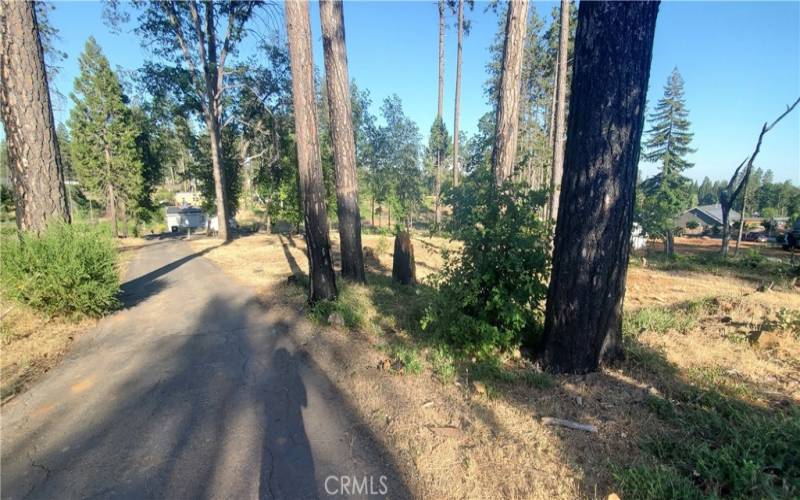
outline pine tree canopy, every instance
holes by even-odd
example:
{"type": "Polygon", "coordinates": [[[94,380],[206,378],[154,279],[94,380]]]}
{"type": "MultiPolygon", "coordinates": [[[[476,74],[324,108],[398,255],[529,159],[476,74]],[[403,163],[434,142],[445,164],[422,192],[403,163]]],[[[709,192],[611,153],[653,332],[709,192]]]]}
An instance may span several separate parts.
{"type": "Polygon", "coordinates": [[[670,75],[664,90],[664,95],[658,102],[654,111],[650,114],[649,119],[652,124],[647,133],[649,137],[645,143],[645,153],[643,157],[648,162],[661,163],[662,173],[669,177],[680,173],[694,165],[685,159],[686,155],[695,151],[690,146],[693,135],[689,130],[690,126],[684,95],[684,81],[676,67],[670,75]]]}
{"type": "Polygon", "coordinates": [[[104,200],[110,185],[122,200],[135,200],[142,186],[142,167],[140,154],[136,142],[139,131],[134,121],[118,77],[111,69],[109,62],[94,39],[90,37],[79,60],[80,74],[76,79],[71,97],[75,104],[70,114],[69,124],[72,135],[70,147],[73,165],[83,187],[98,200],[104,200]]]}

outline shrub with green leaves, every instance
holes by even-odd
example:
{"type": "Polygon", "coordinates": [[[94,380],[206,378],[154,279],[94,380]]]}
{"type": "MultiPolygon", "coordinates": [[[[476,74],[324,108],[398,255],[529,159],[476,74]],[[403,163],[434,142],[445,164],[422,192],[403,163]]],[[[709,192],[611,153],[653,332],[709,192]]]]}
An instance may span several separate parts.
{"type": "Polygon", "coordinates": [[[433,277],[432,283],[439,291],[423,318],[421,326],[458,350],[481,356],[511,349],[524,340],[533,342],[539,333],[543,315],[543,300],[546,296],[549,249],[547,226],[538,219],[537,212],[544,204],[546,195],[544,191],[531,191],[528,187],[509,183],[499,190],[494,187],[491,172],[482,169],[471,176],[461,187],[450,192],[447,201],[453,208],[453,235],[464,242],[462,252],[445,252],[445,263],[441,272],[433,277]]]}
{"type": "Polygon", "coordinates": [[[19,237],[4,238],[0,255],[0,276],[4,295],[11,299],[24,303],[50,315],[81,316],[100,316],[116,307],[119,282],[116,267],[117,252],[114,243],[107,233],[88,226],[59,224],[51,226],[41,234],[26,233],[19,237]]]}

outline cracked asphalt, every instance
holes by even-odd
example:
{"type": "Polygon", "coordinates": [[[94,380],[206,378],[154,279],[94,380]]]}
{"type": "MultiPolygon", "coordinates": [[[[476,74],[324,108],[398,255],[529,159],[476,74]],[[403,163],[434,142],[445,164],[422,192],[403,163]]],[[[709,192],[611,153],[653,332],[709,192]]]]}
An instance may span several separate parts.
{"type": "Polygon", "coordinates": [[[103,319],[94,330],[80,336],[64,361],[34,386],[2,408],[0,495],[4,498],[274,498],[279,499],[365,497],[405,498],[410,496],[389,457],[347,404],[347,400],[292,338],[296,328],[309,328],[293,310],[256,296],[254,290],[237,283],[179,239],[164,238],[138,250],[123,287],[123,309],[103,319]]]}

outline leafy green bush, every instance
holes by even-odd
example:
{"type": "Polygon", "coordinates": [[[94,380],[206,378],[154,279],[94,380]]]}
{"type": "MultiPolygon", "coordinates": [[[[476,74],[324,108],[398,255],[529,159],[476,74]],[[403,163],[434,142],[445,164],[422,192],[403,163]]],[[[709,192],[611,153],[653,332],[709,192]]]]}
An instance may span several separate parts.
{"type": "Polygon", "coordinates": [[[4,294],[10,298],[29,305],[51,315],[88,316],[100,316],[118,305],[116,296],[119,289],[119,281],[116,268],[117,251],[113,242],[106,232],[87,226],[75,226],[59,224],[51,226],[40,235],[29,233],[22,236],[4,239],[2,252],[0,256],[0,275],[4,294]]]}
{"type": "Polygon", "coordinates": [[[441,272],[433,277],[432,284],[440,290],[422,318],[422,329],[429,331],[458,350],[482,356],[514,348],[524,339],[533,341],[538,334],[543,314],[542,303],[546,295],[549,260],[548,230],[536,215],[545,200],[545,193],[521,185],[507,184],[500,191],[494,188],[491,173],[485,170],[477,172],[459,188],[451,191],[447,200],[453,207],[454,235],[464,243],[461,253],[444,253],[445,263],[441,272]]]}

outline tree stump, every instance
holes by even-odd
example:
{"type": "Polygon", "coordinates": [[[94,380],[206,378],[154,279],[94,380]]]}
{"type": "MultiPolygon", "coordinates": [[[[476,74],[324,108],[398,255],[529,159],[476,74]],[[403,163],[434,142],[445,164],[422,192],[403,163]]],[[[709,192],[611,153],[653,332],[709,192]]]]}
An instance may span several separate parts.
{"type": "Polygon", "coordinates": [[[413,247],[409,231],[399,231],[396,236],[394,246],[394,250],[392,274],[393,280],[404,285],[411,285],[416,284],[416,270],[413,247]]]}

